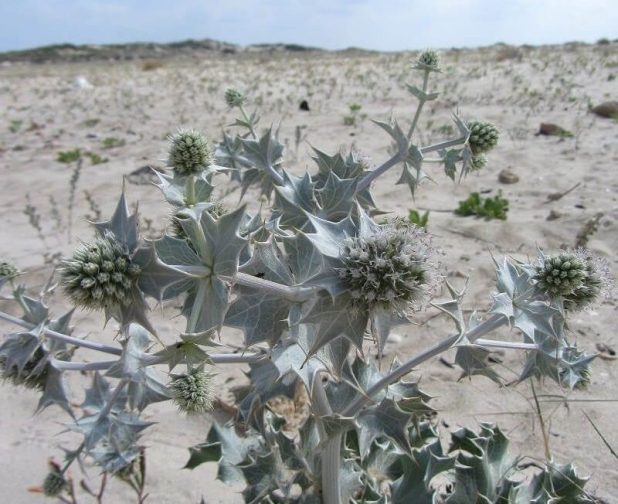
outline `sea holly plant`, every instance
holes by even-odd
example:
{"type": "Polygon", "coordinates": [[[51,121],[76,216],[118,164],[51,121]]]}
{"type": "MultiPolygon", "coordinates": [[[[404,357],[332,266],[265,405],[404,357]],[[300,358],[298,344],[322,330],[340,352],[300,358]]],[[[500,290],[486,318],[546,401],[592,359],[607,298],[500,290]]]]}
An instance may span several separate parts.
{"type": "Polygon", "coordinates": [[[496,259],[496,288],[489,313],[466,315],[462,307],[465,291],[445,281],[446,273],[429,233],[404,219],[376,220],[380,213],[371,191],[380,176],[392,169],[400,170],[399,181],[414,194],[425,179],[437,179],[439,165],[453,181],[484,167],[484,155],[496,145],[499,131],[488,122],[453,117],[459,135],[432,145],[416,144],[416,129],[424,104],[439,97],[429,89],[430,76],[441,73],[437,54],[427,50],[413,66],[423,84],[407,86],[419,106],[409,123],[395,119],[375,123],[393,142],[392,157],[373,168],[355,154],[313,152],[318,171],[299,175],[286,170],[283,147],[274,128],[260,130],[258,112],[246,113],[248,97],[233,88],[224,94],[228,106],[242,115],[233,125],[240,130],[213,146],[196,130],[181,130],[171,137],[167,172],[155,174],[170,214],[169,231],[153,242],[140,239],[137,214],[129,212],[124,191],[111,219],[94,225],[94,235],[63,260],[53,281],[36,297],[20,284],[20,271],[5,262],[0,265],[0,285],[17,306],[12,314],[0,312],[0,318],[21,329],[8,334],[0,346],[1,374],[8,382],[41,390],[40,409],[56,405],[68,412],[67,429],[81,435],[81,444],[65,451],[65,463],[54,466],[41,488],[46,495],[67,500],[69,466],[87,461],[133,485],[142,503],[144,479],[144,438],[151,423],[141,416],[152,402],[174,401],[181,413],[200,415],[221,405],[212,382],[216,367],[245,365],[249,386],[224,410],[228,421],[214,420],[202,444],[191,447],[187,467],[196,470],[202,463],[218,463],[218,479],[243,485],[242,498],[249,503],[394,503],[501,504],[595,502],[573,467],[549,460],[524,474],[520,458],[510,454],[507,439],[496,425],[481,424],[477,432],[465,429],[454,432],[449,446],[442,444],[432,418],[431,397],[405,376],[431,358],[453,349],[463,377],[482,375],[501,382],[487,355],[493,348],[521,351],[523,364],[517,381],[548,378],[567,388],[584,387],[589,380],[592,356],[580,351],[569,338],[568,315],[598,301],[612,290],[606,263],[585,250],[541,251],[535,260],[496,259]],[[435,336],[435,343],[405,360],[375,363],[368,356],[373,345],[380,357],[393,327],[413,320],[416,311],[431,304],[453,322],[453,334],[435,336]],[[55,319],[46,303],[56,284],[76,309],[95,310],[118,322],[119,336],[112,345],[72,334],[71,310],[55,319]],[[215,199],[215,184],[228,175],[245,193],[258,191],[270,202],[263,214],[225,206],[215,199]],[[149,309],[161,303],[168,315],[177,308],[186,323],[181,335],[158,334],[149,309]],[[64,383],[68,373],[80,372],[87,382],[83,402],[72,399],[64,383]],[[283,399],[308,404],[302,419],[292,418],[276,405],[283,399]],[[226,327],[239,328],[245,337],[241,348],[226,343],[226,327]],[[502,327],[514,340],[485,338],[502,327]],[[85,361],[81,348],[99,352],[101,359],[85,361]]]}

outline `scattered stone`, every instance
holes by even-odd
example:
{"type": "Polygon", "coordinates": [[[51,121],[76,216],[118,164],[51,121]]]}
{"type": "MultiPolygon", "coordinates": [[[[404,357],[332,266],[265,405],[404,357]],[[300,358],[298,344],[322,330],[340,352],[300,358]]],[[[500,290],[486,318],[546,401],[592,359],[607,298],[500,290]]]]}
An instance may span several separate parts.
{"type": "Polygon", "coordinates": [[[299,110],[304,111],[310,111],[309,105],[307,100],[302,100],[299,106],[299,110]]]}
{"type": "Polygon", "coordinates": [[[581,182],[579,182],[574,185],[565,191],[553,193],[549,194],[545,203],[553,202],[559,200],[568,194],[573,191],[581,185],[581,182]]]}
{"type": "Polygon", "coordinates": [[[145,165],[133,171],[128,175],[126,176],[126,180],[130,183],[136,185],[150,185],[159,181],[154,172],[155,171],[161,172],[162,170],[156,167],[149,165],[145,165]]]}
{"type": "Polygon", "coordinates": [[[599,357],[606,360],[613,360],[617,359],[616,351],[610,346],[603,343],[597,343],[596,348],[599,353],[599,357]]]}
{"type": "Polygon", "coordinates": [[[551,221],[559,219],[564,215],[558,211],[551,209],[546,219],[547,221],[551,221]]]}
{"type": "Polygon", "coordinates": [[[519,182],[519,178],[515,173],[508,169],[504,169],[499,173],[498,177],[498,181],[501,183],[506,184],[513,184],[519,182]]]}
{"type": "Polygon", "coordinates": [[[77,89],[89,89],[93,88],[93,85],[88,81],[86,77],[82,76],[77,76],[79,77],[76,77],[73,83],[73,87],[77,89]]]}
{"type": "Polygon", "coordinates": [[[618,101],[608,101],[610,102],[605,102],[592,108],[592,112],[597,115],[601,117],[607,118],[618,119],[618,101]]]}
{"type": "Polygon", "coordinates": [[[569,131],[565,129],[558,125],[551,123],[541,123],[539,130],[537,134],[538,135],[553,136],[557,136],[561,138],[566,138],[573,137],[573,134],[569,131]]]}

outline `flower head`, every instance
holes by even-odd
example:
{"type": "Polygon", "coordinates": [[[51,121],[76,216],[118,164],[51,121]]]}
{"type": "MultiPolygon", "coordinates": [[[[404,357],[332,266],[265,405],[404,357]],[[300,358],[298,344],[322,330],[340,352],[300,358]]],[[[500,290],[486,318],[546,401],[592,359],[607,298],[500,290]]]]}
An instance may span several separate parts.
{"type": "Polygon", "coordinates": [[[8,358],[0,353],[0,377],[16,386],[22,385],[27,388],[39,390],[44,390],[49,372],[48,365],[45,361],[47,354],[39,345],[33,353],[28,361],[21,367],[16,363],[10,362],[8,358]]]}
{"type": "Polygon", "coordinates": [[[140,272],[140,267],[132,262],[130,255],[124,246],[117,241],[113,234],[108,232],[103,237],[98,237],[92,242],[81,245],[74,253],[70,259],[66,259],[62,262],[61,271],[62,283],[66,292],[76,305],[91,309],[105,309],[120,305],[127,306],[133,301],[133,290],[140,272]]]}
{"type": "Polygon", "coordinates": [[[480,154],[476,154],[471,157],[470,170],[473,171],[479,171],[483,169],[487,164],[487,159],[484,155],[480,154]]]}
{"type": "Polygon", "coordinates": [[[19,273],[18,269],[12,264],[1,260],[0,265],[0,278],[11,278],[15,276],[19,273]]]}
{"type": "Polygon", "coordinates": [[[536,267],[536,273],[534,277],[537,286],[540,290],[551,298],[562,298],[565,309],[576,310],[582,309],[591,304],[599,297],[610,293],[612,281],[609,272],[609,265],[605,260],[595,256],[585,249],[569,250],[553,256],[540,255],[540,263],[536,267]]]}
{"type": "Polygon", "coordinates": [[[470,134],[468,142],[471,150],[474,155],[482,154],[494,148],[498,144],[499,133],[498,129],[492,124],[488,122],[474,120],[466,122],[466,125],[470,131],[470,134]]]}
{"type": "Polygon", "coordinates": [[[208,374],[200,368],[195,368],[188,371],[186,374],[174,376],[170,386],[174,402],[178,405],[179,409],[189,414],[201,413],[212,410],[214,399],[214,389],[211,375],[208,374]]]}
{"type": "Polygon", "coordinates": [[[66,488],[67,482],[62,473],[54,465],[50,471],[47,475],[44,481],[42,486],[44,495],[48,497],[56,497],[66,488]]]}
{"type": "Polygon", "coordinates": [[[192,130],[186,130],[178,133],[170,138],[171,142],[169,152],[168,165],[174,168],[177,174],[184,176],[199,174],[212,163],[212,154],[209,144],[204,136],[199,132],[192,130]]]}
{"type": "Polygon", "coordinates": [[[435,51],[431,50],[424,50],[419,56],[413,68],[429,71],[439,71],[439,56],[435,51]]]}
{"type": "Polygon", "coordinates": [[[423,230],[412,225],[390,224],[384,226],[371,236],[350,238],[343,243],[340,258],[344,266],[338,269],[340,278],[348,285],[352,296],[358,304],[372,308],[380,308],[393,309],[402,314],[409,308],[418,309],[426,302],[438,279],[436,266],[430,261],[433,251],[423,230]]]}
{"type": "Polygon", "coordinates": [[[239,107],[243,105],[247,98],[239,91],[233,88],[228,88],[225,92],[225,100],[227,104],[230,108],[239,107]]]}

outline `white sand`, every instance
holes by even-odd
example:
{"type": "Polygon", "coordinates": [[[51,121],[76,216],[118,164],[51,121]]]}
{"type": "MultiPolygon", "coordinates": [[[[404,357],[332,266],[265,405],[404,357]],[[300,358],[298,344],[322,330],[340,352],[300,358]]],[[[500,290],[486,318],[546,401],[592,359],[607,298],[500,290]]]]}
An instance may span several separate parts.
{"type": "MultiPolygon", "coordinates": [[[[281,121],[281,138],[289,142],[287,167],[293,172],[314,171],[309,144],[329,153],[351,144],[375,166],[387,157],[388,138],[366,118],[356,128],[342,125],[350,103],[358,103],[370,118],[385,120],[392,111],[402,122],[413,115],[416,102],[403,86],[418,77],[409,71],[410,54],[301,56],[286,60],[257,54],[249,61],[232,56],[220,59],[169,62],[162,68],[144,73],[139,63],[20,66],[0,67],[0,149],[2,233],[0,256],[17,264],[29,286],[39,289],[50,269],[42,266],[44,254],[69,254],[79,239],[93,236],[83,216],[89,213],[83,190],[88,190],[106,217],[113,209],[122,184],[121,177],[143,165],[160,163],[166,152],[165,136],[180,126],[198,127],[214,138],[234,119],[221,98],[226,87],[235,86],[262,102],[262,127],[281,121]],[[78,184],[72,245],[65,238],[71,166],[56,162],[58,152],[78,147],[110,158],[108,163],[92,166],[87,159],[78,184]],[[27,193],[40,216],[45,242],[40,239],[24,213],[27,193]],[[103,150],[101,141],[110,136],[126,141],[124,146],[103,150]],[[294,136],[298,125],[306,136],[294,158],[294,136]],[[63,224],[56,230],[51,199],[56,199],[63,224]],[[94,87],[80,90],[72,85],[82,75],[94,87]],[[299,101],[308,98],[312,112],[298,111],[299,101]],[[9,131],[10,121],[23,121],[18,132],[9,131]],[[99,119],[99,123],[87,126],[85,120],[99,119]]],[[[560,46],[522,51],[522,59],[502,59],[500,48],[445,53],[444,72],[430,83],[443,95],[428,106],[420,121],[422,143],[441,140],[451,113],[457,110],[464,119],[481,118],[498,124],[503,134],[484,171],[454,186],[442,172],[432,172],[437,184],[427,183],[420,189],[415,203],[404,186],[397,186],[398,168],[381,179],[374,193],[381,208],[403,215],[412,207],[451,211],[470,191],[501,189],[512,205],[506,222],[486,222],[434,210],[428,225],[457,284],[465,274],[471,277],[466,306],[486,311],[493,282],[492,255],[509,254],[519,258],[534,255],[537,245],[553,251],[562,244],[573,245],[577,231],[597,212],[604,212],[599,231],[588,244],[593,251],[608,258],[616,272],[618,197],[618,122],[589,114],[587,105],[617,98],[617,85],[607,77],[618,72],[618,45],[608,46],[560,46]],[[534,136],[541,122],[555,122],[576,135],[568,139],[534,136]],[[497,174],[508,167],[521,179],[514,185],[498,185],[497,174]],[[567,189],[578,182],[580,187],[555,203],[545,204],[548,194],[567,189]],[[551,209],[562,214],[558,220],[546,221],[551,209]]],[[[611,502],[618,493],[618,464],[582,414],[586,411],[617,451],[618,445],[617,361],[596,359],[588,391],[568,392],[548,383],[537,386],[537,392],[572,401],[542,403],[550,429],[551,452],[556,462],[576,462],[581,474],[592,475],[588,489],[611,502]]],[[[512,452],[539,458],[544,456],[541,432],[532,403],[529,383],[503,389],[481,376],[458,384],[459,372],[434,359],[415,373],[451,430],[463,424],[475,429],[479,421],[495,421],[510,435],[512,452]]],[[[2,384],[0,416],[0,500],[14,504],[41,502],[44,498],[25,490],[43,480],[48,456],[62,457],[59,444],[69,448],[77,444],[76,437],[59,433],[69,417],[54,407],[35,417],[36,394],[2,384]]],[[[192,471],[181,470],[188,457],[187,447],[203,440],[209,424],[208,417],[188,419],[176,413],[171,405],[153,405],[145,416],[160,423],[146,432],[149,503],[198,502],[202,495],[209,504],[243,502],[237,492],[215,480],[216,467],[210,463],[192,471]]],[[[606,302],[591,312],[575,315],[570,321],[573,341],[591,353],[599,341],[618,349],[615,302],[606,302]]],[[[386,358],[408,356],[445,336],[452,328],[431,309],[417,316],[424,325],[401,328],[402,342],[387,345],[386,358]]],[[[127,185],[128,201],[139,201],[142,216],[152,219],[152,235],[164,228],[168,210],[154,187],[127,185]]],[[[74,318],[77,334],[109,341],[114,327],[102,329],[102,318],[78,311],[74,318]]],[[[152,316],[169,342],[182,325],[179,319],[168,321],[158,312],[152,316]]],[[[498,371],[509,381],[521,364],[518,353],[509,351],[498,371]]],[[[114,480],[108,491],[108,502],[132,502],[124,485],[114,480]]],[[[219,368],[220,384],[242,383],[242,369],[219,368]]],[[[80,402],[86,377],[74,376],[71,381],[75,400],[80,402]]],[[[52,303],[58,311],[63,307],[60,298],[52,303]]],[[[222,176],[219,190],[225,191],[227,180],[222,176]]],[[[0,309],[11,310],[9,303],[0,302],[0,309]]],[[[3,332],[15,330],[2,322],[3,332]]],[[[235,203],[236,192],[225,200],[235,203]]]]}

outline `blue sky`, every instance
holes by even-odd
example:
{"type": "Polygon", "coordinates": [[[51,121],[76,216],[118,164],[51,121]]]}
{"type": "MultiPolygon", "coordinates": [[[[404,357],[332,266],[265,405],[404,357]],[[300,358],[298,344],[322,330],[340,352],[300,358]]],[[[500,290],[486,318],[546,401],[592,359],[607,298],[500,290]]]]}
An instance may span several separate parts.
{"type": "Polygon", "coordinates": [[[0,0],[0,51],[25,48],[57,43],[118,43],[136,41],[171,41],[187,39],[211,38],[245,45],[262,42],[283,42],[317,46],[332,49],[353,46],[383,50],[395,50],[489,45],[496,42],[542,44],[577,40],[593,42],[602,37],[618,38],[618,0],[237,0],[0,0]]]}

